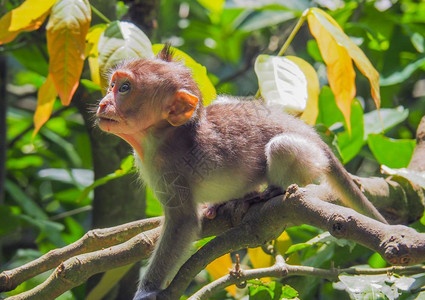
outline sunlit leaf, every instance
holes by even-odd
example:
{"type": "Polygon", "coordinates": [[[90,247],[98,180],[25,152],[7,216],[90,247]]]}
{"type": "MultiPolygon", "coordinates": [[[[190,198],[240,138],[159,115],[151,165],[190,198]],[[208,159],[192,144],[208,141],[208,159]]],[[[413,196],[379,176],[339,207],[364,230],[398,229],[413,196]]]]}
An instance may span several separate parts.
{"type": "MultiPolygon", "coordinates": [[[[378,109],[380,106],[379,74],[366,56],[360,48],[350,40],[350,39],[343,31],[334,19],[323,11],[317,8],[312,8],[308,16],[308,20],[311,30],[312,27],[309,22],[314,22],[314,26],[319,26],[324,28],[319,33],[327,32],[338,45],[346,50],[348,54],[354,61],[356,65],[363,75],[367,77],[371,86],[371,94],[378,109]]],[[[316,40],[318,40],[320,49],[320,42],[321,36],[315,36],[316,40]]],[[[349,79],[352,75],[347,74],[349,79]]],[[[323,52],[321,48],[322,56],[323,56],[323,52]]]]}
{"type": "Polygon", "coordinates": [[[249,32],[269,27],[291,20],[295,18],[294,12],[282,10],[282,8],[274,10],[269,9],[249,11],[245,9],[243,13],[239,16],[235,23],[235,29],[249,32]]]}
{"type": "Polygon", "coordinates": [[[381,133],[382,131],[386,131],[392,128],[407,119],[409,112],[409,110],[400,106],[393,109],[385,108],[379,110],[379,114],[377,110],[375,110],[364,114],[364,139],[366,142],[368,134],[375,133],[381,133]]]}
{"type": "Polygon", "coordinates": [[[385,165],[391,168],[401,168],[406,167],[409,163],[414,149],[416,144],[416,140],[404,139],[394,139],[386,137],[380,134],[370,134],[368,137],[368,144],[373,154],[377,160],[381,165],[385,165]]]}
{"type": "Polygon", "coordinates": [[[147,217],[154,217],[158,216],[163,215],[163,211],[160,203],[158,199],[156,199],[154,195],[152,190],[148,187],[146,187],[145,198],[146,196],[146,208],[145,212],[147,217]]]}
{"type": "MultiPolygon", "coordinates": [[[[233,265],[230,254],[226,254],[211,262],[205,269],[207,270],[214,280],[226,275],[229,274],[229,270],[233,269],[233,265]]],[[[226,289],[231,295],[236,296],[236,288],[235,284],[230,286],[226,287],[226,289]]]]}
{"type": "MultiPolygon", "coordinates": [[[[258,268],[263,268],[272,266],[274,264],[274,260],[273,256],[265,253],[261,246],[256,248],[248,248],[247,252],[251,261],[253,267],[257,269],[258,268]]],[[[275,241],[275,247],[279,253],[285,253],[289,248],[292,244],[291,239],[285,230],[275,241]]],[[[296,253],[290,257],[291,262],[287,262],[294,264],[299,263],[299,259],[296,253]]],[[[272,278],[266,277],[261,279],[264,282],[270,282],[272,278]]]]}
{"type": "MultiPolygon", "coordinates": [[[[205,67],[198,63],[187,54],[180,50],[176,48],[170,47],[174,53],[173,57],[177,60],[181,60],[185,65],[187,67],[191,69],[193,77],[197,84],[202,94],[203,100],[203,104],[206,106],[210,104],[216,97],[216,91],[207,74],[207,71],[205,67]]],[[[161,51],[164,45],[162,44],[154,44],[152,47],[154,53],[156,54],[161,51]]]]}
{"type": "MultiPolygon", "coordinates": [[[[358,275],[354,276],[344,275],[340,275],[339,278],[341,282],[334,284],[335,287],[341,289],[345,289],[353,299],[398,299],[402,291],[409,291],[412,287],[415,281],[415,278],[402,276],[395,276],[387,274],[382,274],[380,275],[358,275]]],[[[420,299],[415,297],[414,297],[416,299],[420,299]]]]}
{"type": "Polygon", "coordinates": [[[212,22],[215,23],[219,22],[221,13],[222,13],[225,2],[225,0],[217,0],[213,1],[207,0],[197,0],[200,4],[210,11],[210,12],[209,16],[212,22]]]}
{"type": "Polygon", "coordinates": [[[17,36],[19,32],[24,31],[30,31],[38,29],[42,24],[49,13],[52,6],[57,0],[27,0],[18,7],[9,12],[0,19],[0,44],[6,43],[11,41],[17,36]]]}
{"type": "Polygon", "coordinates": [[[363,108],[362,108],[360,103],[356,98],[351,105],[350,126],[348,127],[352,128],[351,132],[346,131],[337,133],[337,140],[341,155],[344,163],[348,162],[356,156],[360,151],[365,142],[363,138],[364,136],[363,108]]]}
{"type": "Polygon", "coordinates": [[[369,266],[370,266],[373,268],[383,268],[388,266],[388,264],[382,257],[379,253],[375,253],[369,258],[368,262],[369,266]]]}
{"type": "Polygon", "coordinates": [[[315,70],[309,63],[302,59],[298,57],[294,56],[285,56],[289,59],[297,64],[297,65],[302,71],[307,81],[307,91],[308,97],[306,107],[301,117],[307,124],[314,125],[316,121],[319,111],[318,106],[319,94],[320,88],[318,76],[315,70]]]}
{"type": "Polygon", "coordinates": [[[101,185],[105,184],[111,180],[119,178],[123,176],[132,172],[133,172],[134,159],[132,155],[130,155],[123,159],[122,161],[119,169],[118,169],[114,172],[107,175],[96,180],[89,185],[84,188],[84,189],[79,196],[76,202],[80,202],[84,200],[89,194],[92,191],[97,187],[101,185]]]}
{"type": "Polygon", "coordinates": [[[99,60],[98,59],[99,54],[98,49],[98,43],[101,35],[108,25],[105,24],[99,24],[90,28],[86,38],[86,49],[85,54],[88,59],[90,71],[92,82],[100,86],[99,60]]]}
{"type": "Polygon", "coordinates": [[[50,59],[49,64],[49,72],[55,85],[63,105],[69,105],[73,95],[78,87],[79,81],[83,66],[85,55],[85,43],[86,35],[89,29],[91,18],[91,9],[88,0],[61,0],[54,5],[47,26],[47,45],[50,59]]]}
{"type": "Polygon", "coordinates": [[[85,299],[88,300],[99,300],[103,298],[119,281],[132,267],[135,264],[130,264],[121,267],[110,270],[104,273],[102,277],[95,287],[88,294],[85,299]]]}
{"type": "Polygon", "coordinates": [[[27,215],[31,217],[35,220],[47,220],[47,216],[44,211],[40,208],[36,202],[24,193],[20,187],[11,181],[7,180],[5,182],[5,188],[11,197],[27,215]]]}
{"type": "MultiPolygon", "coordinates": [[[[327,66],[327,72],[329,84],[335,96],[336,102],[342,113],[348,125],[348,131],[351,132],[350,121],[351,107],[351,103],[354,98],[356,93],[355,82],[355,73],[351,59],[346,49],[338,44],[334,37],[324,25],[318,19],[315,14],[309,13],[307,18],[311,32],[317,41],[322,56],[327,66]]],[[[315,10],[311,10],[312,13],[315,10]]]]}
{"type": "Polygon", "coordinates": [[[34,128],[33,137],[36,135],[44,123],[48,121],[51,115],[53,108],[54,102],[56,99],[57,93],[54,84],[50,75],[49,75],[44,83],[40,88],[38,92],[37,106],[36,110],[34,114],[34,128]]]}
{"type": "Polygon", "coordinates": [[[115,66],[119,62],[125,59],[134,58],[149,58],[153,57],[152,46],[150,41],[146,35],[136,26],[134,24],[127,22],[114,21],[108,25],[108,26],[102,33],[99,39],[98,44],[100,78],[100,80],[103,91],[107,84],[107,80],[106,76],[109,70],[115,66]]]}
{"type": "Polygon", "coordinates": [[[309,96],[307,87],[308,87],[307,78],[303,71],[294,61],[300,62],[302,60],[291,60],[285,57],[272,56],[266,55],[259,55],[256,60],[254,68],[258,78],[260,91],[267,104],[274,105],[276,104],[282,106],[283,110],[289,113],[297,115],[305,110],[309,96]]]}
{"type": "Polygon", "coordinates": [[[409,78],[412,74],[414,72],[425,65],[425,57],[422,57],[414,61],[406,66],[401,70],[394,72],[389,76],[384,78],[381,78],[380,83],[383,86],[388,86],[401,83],[409,78]]]}
{"type": "Polygon", "coordinates": [[[408,169],[404,168],[396,169],[394,168],[390,168],[382,164],[381,169],[384,174],[401,176],[418,185],[425,189],[425,173],[423,170],[422,172],[408,169]]]}

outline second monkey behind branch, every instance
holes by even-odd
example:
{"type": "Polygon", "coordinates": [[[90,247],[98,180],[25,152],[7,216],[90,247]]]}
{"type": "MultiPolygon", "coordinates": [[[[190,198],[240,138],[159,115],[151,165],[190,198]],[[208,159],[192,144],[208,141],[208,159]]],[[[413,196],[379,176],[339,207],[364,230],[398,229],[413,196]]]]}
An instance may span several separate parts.
{"type": "Polygon", "coordinates": [[[285,189],[292,184],[303,186],[324,178],[329,181],[345,205],[383,222],[387,222],[362,193],[338,160],[314,130],[302,121],[284,113],[281,107],[270,107],[258,101],[241,101],[224,97],[215,104],[204,108],[200,91],[189,70],[180,62],[173,60],[170,49],[167,45],[156,58],[134,60],[122,63],[113,73],[106,96],[100,101],[96,115],[101,129],[121,137],[133,147],[140,175],[144,182],[152,189],[162,205],[165,216],[163,230],[134,299],[155,299],[158,292],[166,288],[190,253],[191,242],[197,239],[200,229],[198,205],[202,203],[220,203],[240,198],[265,184],[285,189]]]}

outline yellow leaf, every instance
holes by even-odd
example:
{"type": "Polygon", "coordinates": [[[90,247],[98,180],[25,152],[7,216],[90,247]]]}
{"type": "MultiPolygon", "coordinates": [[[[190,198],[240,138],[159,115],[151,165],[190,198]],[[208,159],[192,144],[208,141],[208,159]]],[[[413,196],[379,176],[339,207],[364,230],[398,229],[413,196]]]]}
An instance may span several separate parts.
{"type": "Polygon", "coordinates": [[[110,270],[104,273],[101,279],[97,285],[92,289],[85,299],[86,300],[99,300],[103,298],[117,283],[133,266],[134,264],[127,265],[110,270]]]}
{"type": "Polygon", "coordinates": [[[284,56],[289,59],[298,65],[298,66],[304,74],[307,80],[307,89],[308,97],[306,107],[301,117],[307,124],[314,125],[316,121],[318,114],[318,102],[320,85],[319,84],[319,80],[317,74],[315,70],[309,63],[302,59],[298,57],[294,56],[284,56]]]}
{"type": "Polygon", "coordinates": [[[57,93],[55,87],[51,78],[51,76],[48,76],[43,84],[39,89],[38,94],[37,107],[33,117],[34,123],[35,128],[32,137],[34,138],[42,126],[44,124],[48,121],[51,115],[53,108],[54,102],[56,99],[57,93]]]}
{"type": "Polygon", "coordinates": [[[106,24],[99,24],[92,27],[89,31],[86,38],[86,45],[85,54],[88,59],[91,76],[92,81],[96,84],[100,86],[101,82],[100,81],[99,62],[98,58],[99,54],[98,49],[98,44],[101,34],[103,33],[107,26],[106,24]]]}
{"type": "MultiPolygon", "coordinates": [[[[356,93],[355,82],[355,73],[351,58],[345,48],[339,45],[331,34],[316,17],[317,14],[309,13],[307,18],[311,32],[317,41],[322,56],[327,66],[327,72],[329,84],[335,96],[336,102],[338,106],[343,114],[346,121],[348,131],[351,132],[350,118],[351,110],[351,103],[354,98],[356,93]]],[[[335,25],[334,28],[338,28],[335,25]]],[[[314,10],[309,11],[313,12],[314,10]]]]}
{"type": "MultiPolygon", "coordinates": [[[[255,248],[248,248],[248,254],[252,264],[253,268],[257,269],[258,268],[264,268],[272,266],[275,262],[273,256],[265,253],[261,247],[255,248]]],[[[277,251],[282,254],[286,252],[292,244],[292,241],[288,234],[284,231],[275,241],[275,246],[277,251]]],[[[299,264],[300,261],[297,253],[293,253],[289,258],[288,262],[294,264],[299,264]]],[[[266,277],[260,279],[264,282],[270,282],[272,278],[266,277]]]]}
{"type": "Polygon", "coordinates": [[[9,28],[10,31],[16,31],[25,29],[31,26],[35,23],[37,23],[39,18],[45,15],[56,1],[57,0],[26,0],[22,5],[11,11],[12,16],[11,21],[9,28]]]}
{"type": "Polygon", "coordinates": [[[83,67],[85,55],[85,39],[90,25],[91,17],[91,9],[88,0],[61,0],[53,6],[50,18],[47,27],[47,45],[50,58],[49,65],[49,72],[55,85],[63,105],[69,105],[73,95],[78,86],[80,77],[83,67]]]}
{"type": "Polygon", "coordinates": [[[321,24],[333,37],[338,44],[346,49],[349,55],[354,61],[356,65],[363,75],[367,77],[370,83],[371,87],[371,94],[378,109],[379,109],[381,100],[380,99],[379,74],[373,66],[362,50],[350,40],[350,39],[343,31],[334,19],[323,11],[317,8],[312,8],[310,11],[321,24]]]}
{"type": "Polygon", "coordinates": [[[57,0],[27,0],[18,7],[9,12],[0,19],[0,44],[7,43],[11,41],[22,31],[30,31],[38,29],[42,24],[49,13],[52,6],[57,0]]]}
{"type": "MultiPolygon", "coordinates": [[[[203,99],[203,103],[205,106],[209,105],[212,101],[216,99],[216,91],[213,85],[208,77],[206,68],[197,62],[187,54],[180,50],[173,47],[171,48],[174,52],[174,57],[178,60],[182,60],[186,67],[190,68],[192,71],[193,77],[197,84],[202,94],[203,99]]],[[[164,46],[163,44],[154,44],[152,47],[154,54],[158,54],[164,46]]]]}
{"type": "MultiPolygon", "coordinates": [[[[215,280],[219,278],[228,274],[229,274],[229,270],[233,269],[233,265],[230,254],[226,254],[211,262],[206,268],[206,269],[212,277],[215,280]]],[[[236,286],[234,285],[230,285],[232,286],[226,287],[226,289],[231,295],[235,297],[236,295],[236,286]]]]}

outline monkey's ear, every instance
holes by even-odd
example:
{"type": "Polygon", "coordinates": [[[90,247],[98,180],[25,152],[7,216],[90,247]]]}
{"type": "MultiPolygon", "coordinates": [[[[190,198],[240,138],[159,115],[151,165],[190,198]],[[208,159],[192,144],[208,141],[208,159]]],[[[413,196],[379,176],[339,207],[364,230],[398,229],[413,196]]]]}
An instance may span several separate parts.
{"type": "Polygon", "coordinates": [[[176,91],[175,93],[170,106],[168,107],[167,116],[166,118],[169,123],[174,126],[180,126],[186,123],[190,119],[194,112],[196,108],[197,104],[199,100],[198,97],[183,89],[176,91]]]}

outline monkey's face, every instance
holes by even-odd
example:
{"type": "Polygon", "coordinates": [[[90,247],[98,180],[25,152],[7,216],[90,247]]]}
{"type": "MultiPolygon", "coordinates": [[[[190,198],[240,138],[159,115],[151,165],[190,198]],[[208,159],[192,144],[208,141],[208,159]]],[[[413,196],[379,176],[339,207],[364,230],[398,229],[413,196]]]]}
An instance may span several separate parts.
{"type": "Polygon", "coordinates": [[[146,129],[158,122],[161,116],[158,112],[150,108],[150,104],[147,100],[148,95],[142,90],[133,73],[125,70],[118,70],[112,75],[106,96],[100,102],[96,114],[99,127],[103,130],[117,135],[125,139],[130,136],[137,139],[142,135],[146,129]]]}

